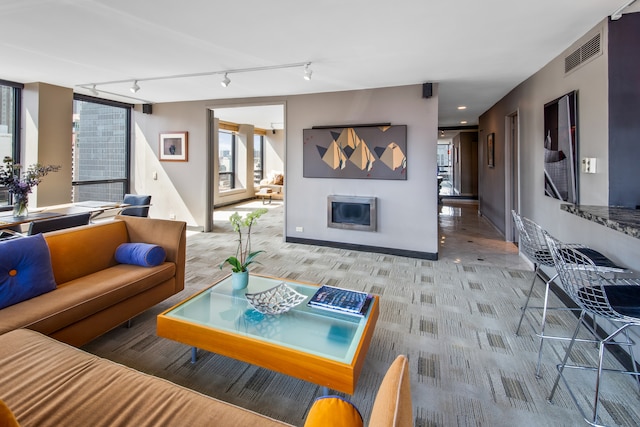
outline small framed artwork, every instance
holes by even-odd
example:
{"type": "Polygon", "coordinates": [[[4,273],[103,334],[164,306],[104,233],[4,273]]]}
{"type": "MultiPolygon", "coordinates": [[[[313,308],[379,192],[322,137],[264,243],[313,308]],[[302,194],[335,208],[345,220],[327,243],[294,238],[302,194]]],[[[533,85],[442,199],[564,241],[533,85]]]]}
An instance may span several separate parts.
{"type": "Polygon", "coordinates": [[[495,143],[494,138],[495,140],[495,133],[489,133],[487,136],[487,164],[489,168],[493,168],[494,166],[494,161],[495,149],[494,147],[495,143]]]}
{"type": "Polygon", "coordinates": [[[188,161],[188,132],[166,132],[160,134],[159,145],[159,161],[179,161],[184,162],[188,161]]]}

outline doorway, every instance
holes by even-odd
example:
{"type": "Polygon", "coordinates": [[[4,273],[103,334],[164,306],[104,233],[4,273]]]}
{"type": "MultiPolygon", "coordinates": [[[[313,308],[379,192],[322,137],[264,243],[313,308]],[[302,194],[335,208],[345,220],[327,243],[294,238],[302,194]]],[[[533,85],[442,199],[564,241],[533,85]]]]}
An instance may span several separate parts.
{"type": "MultiPolygon", "coordinates": [[[[213,212],[214,208],[233,204],[255,198],[257,192],[261,187],[263,180],[277,174],[284,177],[285,135],[285,103],[274,104],[228,105],[223,104],[208,108],[209,145],[207,191],[208,195],[207,208],[210,213],[210,230],[213,226],[213,212]]],[[[269,200],[275,199],[283,204],[284,198],[284,178],[278,194],[270,195],[269,200]]]]}
{"type": "Polygon", "coordinates": [[[518,243],[518,237],[511,212],[513,210],[520,213],[519,202],[519,132],[518,113],[517,111],[505,117],[505,133],[506,137],[505,146],[505,157],[506,161],[505,170],[505,177],[506,181],[505,190],[505,219],[506,241],[518,243]]]}
{"type": "Polygon", "coordinates": [[[439,199],[470,199],[474,200],[478,198],[478,130],[474,129],[456,129],[440,130],[437,148],[437,157],[439,192],[439,199]]]}

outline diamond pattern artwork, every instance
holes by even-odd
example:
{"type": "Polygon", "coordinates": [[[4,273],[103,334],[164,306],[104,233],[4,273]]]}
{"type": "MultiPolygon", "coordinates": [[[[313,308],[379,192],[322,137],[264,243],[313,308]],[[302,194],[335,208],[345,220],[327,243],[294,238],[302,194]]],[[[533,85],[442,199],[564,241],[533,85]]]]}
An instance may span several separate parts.
{"type": "Polygon", "coordinates": [[[406,153],[406,126],[370,126],[337,128],[307,129],[303,130],[303,177],[320,178],[352,178],[375,179],[406,179],[407,160],[406,153]]]}

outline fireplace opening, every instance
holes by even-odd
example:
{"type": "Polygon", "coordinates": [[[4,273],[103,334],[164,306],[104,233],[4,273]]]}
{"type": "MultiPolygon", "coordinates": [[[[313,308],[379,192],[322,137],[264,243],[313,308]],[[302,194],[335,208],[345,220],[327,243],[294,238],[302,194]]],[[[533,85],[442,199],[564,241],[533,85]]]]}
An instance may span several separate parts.
{"type": "Polygon", "coordinates": [[[376,231],[376,197],[343,196],[333,195],[328,197],[328,227],[345,229],[369,231],[376,231]]]}

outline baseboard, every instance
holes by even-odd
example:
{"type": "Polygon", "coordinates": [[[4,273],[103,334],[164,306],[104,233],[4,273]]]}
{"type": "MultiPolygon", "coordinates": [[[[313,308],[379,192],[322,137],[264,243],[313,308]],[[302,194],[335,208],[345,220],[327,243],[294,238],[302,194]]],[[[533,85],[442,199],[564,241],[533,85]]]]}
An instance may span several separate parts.
{"type": "Polygon", "coordinates": [[[310,245],[329,247],[366,252],[380,253],[383,254],[407,257],[434,261],[438,259],[438,253],[432,253],[400,249],[363,245],[329,241],[299,238],[287,236],[284,240],[289,243],[296,243],[310,245]]]}

